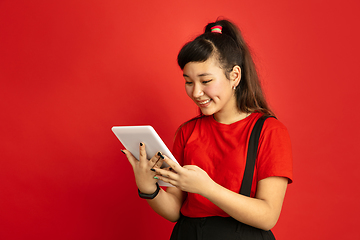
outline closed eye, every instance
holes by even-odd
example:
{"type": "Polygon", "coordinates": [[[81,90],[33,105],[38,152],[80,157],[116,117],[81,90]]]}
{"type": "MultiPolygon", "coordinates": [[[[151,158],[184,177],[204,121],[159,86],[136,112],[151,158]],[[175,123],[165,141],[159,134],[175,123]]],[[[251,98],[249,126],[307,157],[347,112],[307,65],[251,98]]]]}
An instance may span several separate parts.
{"type": "Polygon", "coordinates": [[[212,79],[209,80],[201,82],[204,84],[206,84],[212,81],[212,79]]]}
{"type": "Polygon", "coordinates": [[[187,85],[191,85],[193,83],[191,82],[186,81],[185,84],[187,85]]]}

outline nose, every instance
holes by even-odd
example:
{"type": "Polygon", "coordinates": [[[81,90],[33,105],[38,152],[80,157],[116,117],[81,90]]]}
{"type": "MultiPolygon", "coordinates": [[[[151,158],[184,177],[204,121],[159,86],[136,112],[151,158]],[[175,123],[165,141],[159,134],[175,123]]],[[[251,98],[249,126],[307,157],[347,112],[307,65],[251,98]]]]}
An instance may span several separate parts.
{"type": "Polygon", "coordinates": [[[203,89],[202,88],[200,84],[195,84],[193,89],[193,93],[192,94],[194,98],[198,98],[204,95],[203,89]]]}

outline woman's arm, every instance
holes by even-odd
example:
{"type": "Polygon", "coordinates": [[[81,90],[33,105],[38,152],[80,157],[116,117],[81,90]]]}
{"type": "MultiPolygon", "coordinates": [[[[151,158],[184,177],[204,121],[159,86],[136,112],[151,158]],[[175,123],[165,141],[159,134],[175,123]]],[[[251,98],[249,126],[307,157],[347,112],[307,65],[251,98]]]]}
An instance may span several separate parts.
{"type": "Polygon", "coordinates": [[[268,230],[272,228],[276,223],[279,217],[288,182],[287,178],[277,177],[269,177],[258,182],[256,197],[252,198],[244,196],[229,190],[221,186],[213,181],[204,170],[196,166],[190,165],[182,167],[172,163],[166,156],[164,162],[165,160],[176,172],[176,173],[162,169],[156,168],[157,177],[165,182],[171,183],[183,191],[200,194],[208,199],[231,216],[241,222],[261,229],[268,230]]]}
{"type": "Polygon", "coordinates": [[[213,185],[209,186],[208,190],[204,190],[201,194],[231,216],[241,222],[265,230],[269,230],[275,226],[280,214],[288,182],[288,179],[281,177],[269,177],[258,182],[256,197],[254,198],[247,197],[229,190],[219,185],[214,182],[213,185]]]}
{"type": "Polygon", "coordinates": [[[161,189],[158,195],[153,199],[151,199],[147,200],[148,203],[153,210],[161,216],[168,220],[172,222],[176,222],[180,217],[180,210],[183,202],[184,202],[186,195],[186,193],[175,187],[169,187],[165,190],[161,189]]]}

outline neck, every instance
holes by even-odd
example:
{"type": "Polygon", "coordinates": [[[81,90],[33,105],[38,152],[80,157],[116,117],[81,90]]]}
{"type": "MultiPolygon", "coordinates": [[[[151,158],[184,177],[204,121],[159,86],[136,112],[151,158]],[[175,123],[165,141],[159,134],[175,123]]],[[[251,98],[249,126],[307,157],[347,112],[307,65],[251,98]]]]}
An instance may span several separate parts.
{"type": "Polygon", "coordinates": [[[225,124],[231,124],[235,122],[239,121],[246,118],[246,117],[250,115],[250,113],[240,112],[242,111],[237,110],[236,112],[228,113],[230,112],[224,113],[218,112],[213,115],[215,120],[220,123],[225,124]]]}

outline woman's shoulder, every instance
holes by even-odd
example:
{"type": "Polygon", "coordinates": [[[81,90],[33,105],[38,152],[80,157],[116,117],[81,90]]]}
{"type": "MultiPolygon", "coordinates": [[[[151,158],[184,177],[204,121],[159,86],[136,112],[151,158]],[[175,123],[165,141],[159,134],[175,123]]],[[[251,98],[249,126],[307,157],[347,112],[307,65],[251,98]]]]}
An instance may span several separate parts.
{"type": "Polygon", "coordinates": [[[175,133],[174,144],[175,142],[174,146],[178,145],[180,142],[182,146],[189,138],[194,130],[197,123],[199,121],[205,117],[203,115],[199,115],[185,122],[186,123],[181,124],[175,133]]]}
{"type": "Polygon", "coordinates": [[[177,131],[177,132],[181,131],[185,132],[190,131],[192,131],[197,123],[200,121],[202,121],[209,117],[204,115],[203,115],[199,115],[185,122],[181,125],[180,126],[177,131]]]}
{"type": "MultiPolygon", "coordinates": [[[[276,117],[274,116],[267,116],[266,120],[264,122],[261,133],[262,136],[265,135],[273,134],[288,135],[288,131],[287,127],[283,124],[283,122],[276,117]]],[[[250,125],[250,129],[254,127],[257,121],[262,117],[266,116],[261,113],[255,112],[250,120],[251,124],[250,125]]]]}
{"type": "Polygon", "coordinates": [[[287,128],[278,118],[270,117],[269,116],[264,123],[260,136],[260,141],[266,141],[272,144],[280,144],[289,143],[290,146],[290,137],[289,132],[287,128]]]}
{"type": "Polygon", "coordinates": [[[267,118],[264,124],[263,129],[267,130],[271,130],[280,129],[288,131],[287,130],[287,129],[285,125],[277,118],[273,116],[267,118]]]}

